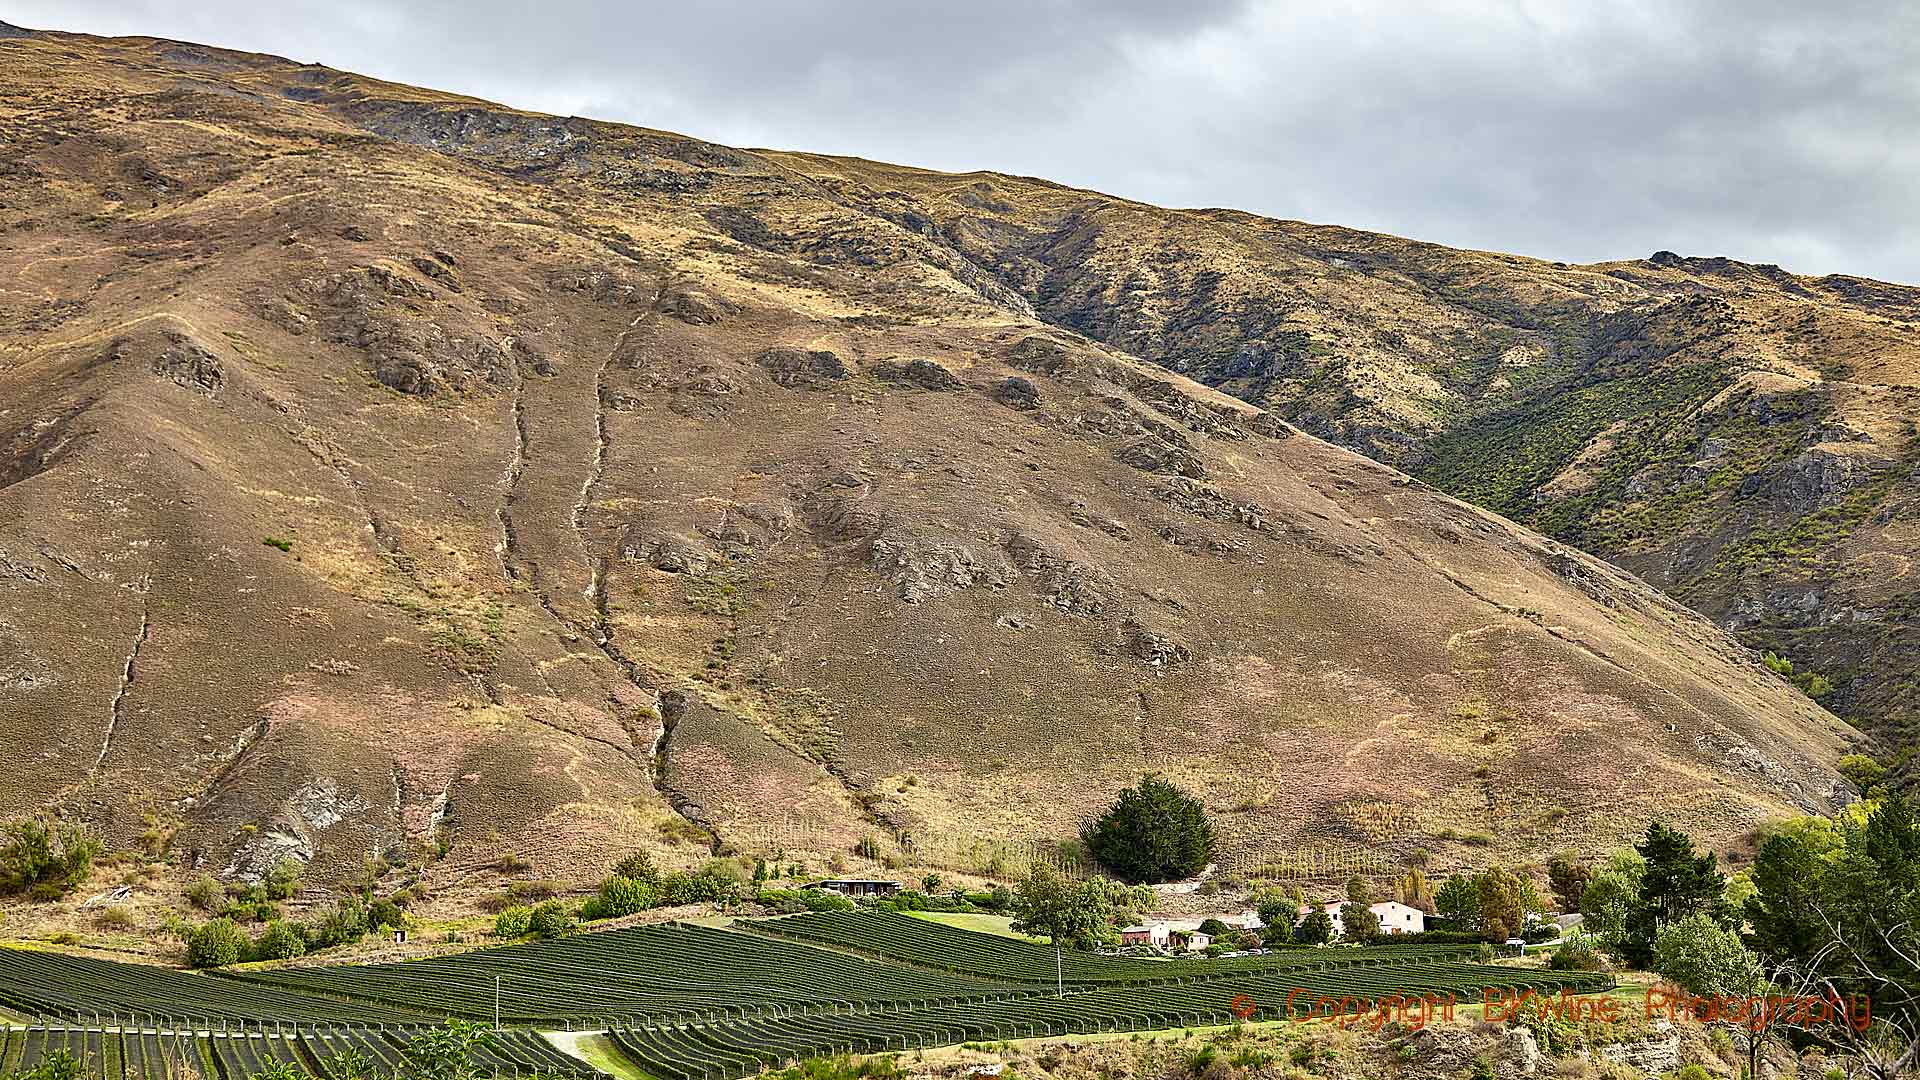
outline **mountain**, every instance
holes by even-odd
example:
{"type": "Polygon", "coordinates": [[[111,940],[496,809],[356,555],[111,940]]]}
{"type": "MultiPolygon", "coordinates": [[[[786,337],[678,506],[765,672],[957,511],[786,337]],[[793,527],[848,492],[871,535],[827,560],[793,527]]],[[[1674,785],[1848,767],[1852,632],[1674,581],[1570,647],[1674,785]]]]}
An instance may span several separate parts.
{"type": "Polygon", "coordinates": [[[1752,647],[1777,652],[1834,709],[1903,742],[1920,706],[1911,673],[1920,661],[1919,503],[1914,476],[1920,408],[1920,289],[1839,275],[1811,279],[1768,266],[1658,252],[1646,260],[1575,267],[1222,210],[1172,211],[994,173],[956,176],[804,154],[780,156],[856,205],[941,240],[1018,292],[1041,317],[1274,411],[1310,432],[1409,472],[1449,492],[1614,562],[1703,613],[1752,647]]]}
{"type": "MultiPolygon", "coordinates": [[[[1302,337],[1297,370],[1268,355],[1286,336],[1190,323],[1158,292],[1187,231],[1226,222],[1274,250],[1293,232],[1323,237],[1322,283],[1365,279],[1337,242],[1426,306],[1377,316],[1410,333],[1443,306],[1415,263],[1494,268],[1500,259],[1215,213],[1177,214],[1004,176],[948,177],[887,166],[741,150],[663,132],[526,112],[269,57],[174,42],[11,31],[0,40],[0,762],[7,806],[88,819],[115,845],[254,878],[286,856],[316,884],[401,872],[438,903],[464,905],[525,872],[581,881],[637,847],[686,866],[713,849],[867,868],[1004,874],[1049,851],[1144,770],[1158,770],[1201,795],[1219,821],[1225,868],[1351,869],[1535,860],[1550,848],[1601,850],[1659,813],[1719,845],[1791,810],[1829,809],[1853,794],[1831,767],[1858,736],[1717,627],[1621,570],[1301,428],[1377,449],[1360,431],[1428,436],[1412,403],[1445,397],[1438,383],[1377,394],[1377,413],[1320,419],[1302,404],[1264,411],[1285,381],[1332,368],[1302,337]],[[1151,340],[1249,350],[1243,376],[1182,361],[1151,340]],[[1044,221],[1088,220],[1040,245],[1044,221]]],[[[1258,320],[1256,291],[1283,279],[1221,225],[1214,301],[1258,320]]],[[[1314,325],[1347,324],[1374,310],[1328,283],[1314,325]]]]}

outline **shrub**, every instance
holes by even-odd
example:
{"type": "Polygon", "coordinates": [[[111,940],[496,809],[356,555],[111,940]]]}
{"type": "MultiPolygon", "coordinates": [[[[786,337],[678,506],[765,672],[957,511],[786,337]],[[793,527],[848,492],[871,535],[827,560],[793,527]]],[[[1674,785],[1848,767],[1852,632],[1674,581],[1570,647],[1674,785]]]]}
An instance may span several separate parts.
{"type": "Polygon", "coordinates": [[[407,925],[408,920],[405,912],[393,900],[386,898],[375,898],[367,907],[367,921],[369,928],[377,930],[390,928],[401,929],[407,925]]]}
{"type": "Polygon", "coordinates": [[[1715,1080],[1713,1074],[1697,1063],[1688,1063],[1680,1068],[1675,1075],[1676,1080],[1715,1080]]]}
{"type": "Polygon", "coordinates": [[[0,894],[29,893],[36,900],[53,900],[65,896],[85,880],[102,850],[101,840],[82,824],[56,825],[46,820],[32,819],[8,825],[6,832],[8,840],[0,849],[0,894]]]}
{"type": "Polygon", "coordinates": [[[267,900],[286,900],[292,898],[297,891],[301,870],[300,864],[290,859],[282,859],[269,870],[260,887],[267,900]]]}
{"type": "Polygon", "coordinates": [[[277,921],[270,924],[253,946],[251,954],[255,960],[290,960],[305,954],[308,948],[306,933],[298,924],[282,921],[277,921]]]}
{"type": "Polygon", "coordinates": [[[659,891],[651,882],[614,875],[601,884],[598,897],[592,904],[594,918],[613,918],[631,914],[658,906],[661,898],[659,891]]]}
{"type": "Polygon", "coordinates": [[[206,912],[211,913],[222,908],[225,898],[225,891],[218,881],[209,875],[201,874],[192,879],[184,889],[184,896],[192,906],[206,912]]]}
{"type": "Polygon", "coordinates": [[[246,956],[251,944],[245,933],[230,920],[222,918],[213,920],[192,930],[187,939],[186,959],[189,965],[196,968],[211,968],[227,966],[239,962],[246,956]]]}
{"type": "Polygon", "coordinates": [[[494,936],[509,939],[525,936],[531,932],[532,908],[524,905],[512,905],[501,911],[496,917],[493,930],[494,936]]]}
{"type": "Polygon", "coordinates": [[[95,924],[104,929],[125,931],[134,928],[135,920],[131,912],[125,906],[115,905],[104,908],[95,915],[95,924]]]}
{"type": "Polygon", "coordinates": [[[529,917],[529,930],[533,935],[545,939],[562,937],[574,928],[575,918],[560,901],[550,900],[533,908],[529,917]]]}
{"type": "Polygon", "coordinates": [[[1123,791],[1114,806],[1088,827],[1081,837],[1094,859],[1125,881],[1136,883],[1160,882],[1193,876],[1206,866],[1214,850],[1214,832],[1199,801],[1177,787],[1151,774],[1144,777],[1136,788],[1123,791]]]}
{"type": "Polygon", "coordinates": [[[1885,779],[1888,770],[1871,756],[1858,753],[1851,753],[1841,757],[1837,764],[1837,771],[1846,779],[1860,789],[1863,793],[1878,785],[1885,779]]]}
{"type": "Polygon", "coordinates": [[[308,932],[310,951],[355,943],[363,939],[369,928],[366,906],[358,897],[348,896],[340,899],[333,910],[311,927],[308,932]]]}

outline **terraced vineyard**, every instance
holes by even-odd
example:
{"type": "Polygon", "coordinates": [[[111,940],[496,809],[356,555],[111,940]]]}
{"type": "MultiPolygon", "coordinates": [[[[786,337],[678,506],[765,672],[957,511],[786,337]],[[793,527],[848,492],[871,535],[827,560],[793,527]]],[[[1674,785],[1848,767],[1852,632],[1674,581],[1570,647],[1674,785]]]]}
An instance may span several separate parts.
{"type": "MultiPolygon", "coordinates": [[[[755,930],[792,939],[850,949],[873,956],[989,979],[1053,983],[1056,976],[1056,953],[1051,947],[1011,938],[975,932],[889,912],[856,911],[801,914],[748,924],[755,930]]],[[[1414,945],[1328,950],[1305,948],[1284,950],[1263,956],[1211,959],[1158,960],[1069,952],[1060,956],[1062,978],[1073,983],[1141,983],[1305,967],[1420,962],[1471,957],[1473,947],[1453,945],[1414,945]]]]}
{"type": "Polygon", "coordinates": [[[496,1003],[508,1029],[479,1065],[506,1077],[541,1069],[586,1075],[593,1070],[549,1045],[533,1028],[605,1029],[618,1049],[658,1080],[728,1080],[812,1054],[906,1049],[975,1040],[1148,1029],[1296,1016],[1320,996],[1366,1003],[1388,996],[1475,999],[1488,986],[1592,990],[1605,986],[1605,976],[1466,963],[1459,947],[1302,948],[1256,957],[1164,961],[1066,953],[1064,991],[1056,992],[1052,949],[889,913],[832,913],[752,922],[728,929],[679,924],[638,927],[400,963],[196,974],[0,948],[0,1008],[71,1022],[10,1031],[0,1071],[31,1064],[56,1048],[72,1051],[101,1080],[167,1080],[191,1072],[211,1080],[250,1080],[271,1057],[326,1079],[328,1058],[353,1048],[385,1075],[399,1068],[404,1045],[421,1026],[443,1018],[492,1019],[496,1003]]]}
{"type": "Polygon", "coordinates": [[[649,1073],[665,1080],[716,1080],[742,1076],[810,1055],[901,1050],[969,1041],[1162,1028],[1288,1018],[1306,1019],[1322,996],[1351,1001],[1350,1009],[1395,997],[1473,1002],[1488,985],[1552,992],[1597,990],[1607,985],[1604,976],[1453,963],[1301,969],[1258,976],[1106,987],[961,1007],[947,1006],[900,1014],[773,1017],[614,1030],[614,1043],[649,1073]]]}
{"type": "Polygon", "coordinates": [[[975,1002],[1036,993],[1035,987],[869,961],[843,953],[732,930],[677,924],[630,928],[419,961],[374,966],[313,968],[239,974],[233,977],[262,988],[393,1005],[441,1016],[492,1019],[498,977],[502,1018],[510,1023],[601,1026],[616,1020],[676,1023],[775,1013],[893,1010],[975,1002]]]}
{"type": "MultiPolygon", "coordinates": [[[[400,1070],[406,1046],[419,1029],[312,1028],[298,1027],[225,1031],[179,1031],[168,1029],[99,1029],[36,1027],[0,1030],[0,1073],[32,1068],[54,1052],[64,1050],[82,1063],[87,1074],[100,1080],[175,1080],[196,1075],[211,1080],[246,1080],[264,1071],[272,1061],[290,1064],[314,1077],[332,1077],[329,1061],[346,1050],[356,1052],[382,1074],[400,1070]]],[[[493,1034],[490,1045],[477,1050],[473,1059],[478,1075],[514,1076],[536,1072],[586,1080],[604,1075],[558,1050],[542,1036],[532,1031],[504,1031],[493,1034]]]]}
{"type": "Polygon", "coordinates": [[[0,948],[0,1006],[26,1015],[66,1020],[128,1020],[162,1026],[186,1026],[215,1020],[362,1023],[407,1023],[428,1020],[432,1016],[377,1002],[349,1002],[267,985],[248,985],[228,978],[30,950],[0,948]]]}

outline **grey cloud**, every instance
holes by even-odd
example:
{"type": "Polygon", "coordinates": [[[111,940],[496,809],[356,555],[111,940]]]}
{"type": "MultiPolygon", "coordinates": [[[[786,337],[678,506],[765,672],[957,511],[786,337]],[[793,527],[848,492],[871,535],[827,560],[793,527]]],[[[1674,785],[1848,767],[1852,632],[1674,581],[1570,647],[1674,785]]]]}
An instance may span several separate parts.
{"type": "Polygon", "coordinates": [[[1920,105],[1920,8],[1862,3],[1616,3],[1580,6],[1525,0],[1459,0],[1453,3],[1114,3],[987,0],[967,5],[808,2],[666,5],[585,2],[282,3],[26,2],[0,7],[0,19],[46,28],[159,35],[265,51],[539,109],[634,122],[734,144],[818,150],[953,170],[983,168],[1030,174],[1163,204],[1224,206],[1570,261],[1639,257],[1661,248],[1786,264],[1790,269],[1920,281],[1920,152],[1911,136],[1920,105]]]}

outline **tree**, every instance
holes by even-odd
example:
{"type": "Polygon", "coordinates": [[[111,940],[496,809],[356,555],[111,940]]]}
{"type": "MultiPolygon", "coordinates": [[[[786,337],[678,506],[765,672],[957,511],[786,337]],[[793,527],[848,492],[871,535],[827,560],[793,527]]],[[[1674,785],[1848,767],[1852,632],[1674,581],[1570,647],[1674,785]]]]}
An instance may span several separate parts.
{"type": "Polygon", "coordinates": [[[1503,868],[1495,866],[1482,873],[1477,882],[1480,901],[1480,929],[1490,940],[1502,941],[1519,935],[1524,928],[1528,908],[1527,891],[1518,876],[1503,868]]]}
{"type": "Polygon", "coordinates": [[[1593,873],[1592,866],[1571,852],[1562,852],[1550,858],[1547,869],[1550,888],[1560,912],[1567,913],[1580,911],[1582,895],[1593,873]]]}
{"type": "Polygon", "coordinates": [[[1360,877],[1354,875],[1346,884],[1346,895],[1349,902],[1361,905],[1370,905],[1373,901],[1372,891],[1366,881],[1360,877]]]}
{"type": "Polygon", "coordinates": [[[1704,911],[1725,922],[1729,914],[1723,902],[1725,881],[1711,853],[1696,854],[1690,836],[1657,820],[1650,824],[1645,840],[1635,848],[1647,864],[1641,875],[1639,895],[1627,911],[1621,946],[1622,955],[1634,966],[1643,968],[1652,962],[1655,937],[1660,924],[1674,922],[1704,911]]]}
{"type": "Polygon", "coordinates": [[[1283,890],[1269,887],[1257,891],[1253,898],[1253,904],[1256,912],[1264,924],[1271,926],[1278,923],[1284,923],[1290,928],[1297,914],[1299,905],[1283,890]]]}
{"type": "Polygon", "coordinates": [[[1817,952],[1826,931],[1815,915],[1815,902],[1823,885],[1828,864],[1844,850],[1845,838],[1834,822],[1823,818],[1799,818],[1771,829],[1762,841],[1751,869],[1752,894],[1742,906],[1755,950],[1776,962],[1811,957],[1817,952]]]}
{"type": "Polygon", "coordinates": [[[1294,943],[1294,929],[1292,921],[1292,912],[1274,919],[1267,919],[1263,916],[1264,925],[1260,933],[1261,943],[1269,947],[1285,946],[1294,943]]]}
{"type": "Polygon", "coordinates": [[[1415,908],[1429,914],[1437,912],[1434,894],[1422,870],[1418,868],[1412,868],[1396,883],[1394,898],[1404,905],[1415,908]]]}
{"type": "Polygon", "coordinates": [[[1209,917],[1201,922],[1197,930],[1217,940],[1230,933],[1229,927],[1218,918],[1209,917]]]}
{"type": "Polygon", "coordinates": [[[1295,941],[1300,944],[1317,946],[1329,943],[1333,937],[1334,927],[1330,916],[1322,907],[1315,907],[1301,924],[1295,933],[1295,941]]]}
{"type": "Polygon", "coordinates": [[[1134,788],[1122,792],[1114,806],[1083,832],[1082,839],[1093,858],[1124,881],[1135,883],[1154,883],[1190,877],[1204,869],[1213,855],[1215,834],[1200,803],[1182,790],[1150,773],[1134,788]]]}
{"type": "Polygon", "coordinates": [[[1372,911],[1368,904],[1351,900],[1342,907],[1342,917],[1343,937],[1362,943],[1371,942],[1379,936],[1380,926],[1378,917],[1372,911]]]}
{"type": "MultiPolygon", "coordinates": [[[[1659,924],[1653,948],[1652,970],[1693,994],[1723,1000],[1755,998],[1766,1000],[1770,986],[1763,960],[1743,943],[1739,934],[1704,912],[1696,912],[1676,921],[1659,924]]],[[[1747,1030],[1749,1055],[1748,1076],[1758,1076],[1758,1061],[1772,1017],[1765,1009],[1756,1016],[1748,1014],[1738,1026],[1747,1030]]]]}
{"type": "Polygon", "coordinates": [[[1638,899],[1645,860],[1632,847],[1613,852],[1605,864],[1592,875],[1582,893],[1583,927],[1597,937],[1606,948],[1618,952],[1625,933],[1628,911],[1638,899]]]}
{"type": "Polygon", "coordinates": [[[186,958],[189,965],[196,968],[212,968],[226,966],[240,962],[247,954],[251,944],[245,933],[230,920],[222,918],[213,920],[188,932],[186,958]]]}
{"type": "Polygon", "coordinates": [[[1828,1047],[1858,1056],[1868,1075],[1882,1080],[1909,1074],[1920,1061],[1920,830],[1909,802],[1895,792],[1863,814],[1851,809],[1832,824],[1832,832],[1813,826],[1782,830],[1763,843],[1754,876],[1756,891],[1746,908],[1762,917],[1755,925],[1754,946],[1772,968],[1774,982],[1793,986],[1797,992],[1851,1003],[1864,996],[1864,1004],[1844,1010],[1840,1021],[1802,1029],[1828,1047]]]}
{"type": "Polygon", "coordinates": [[[1012,928],[1017,932],[1046,937],[1056,946],[1071,948],[1092,948],[1111,934],[1111,904],[1106,886],[1097,881],[1075,882],[1065,878],[1045,863],[1036,862],[1027,878],[1022,881],[1014,896],[1012,928]]]}
{"type": "Polygon", "coordinates": [[[82,824],[55,824],[45,819],[31,819],[10,824],[6,830],[7,842],[0,846],[0,895],[28,893],[36,900],[55,900],[66,895],[85,880],[102,848],[102,842],[82,824]]]}
{"type": "Polygon", "coordinates": [[[1455,930],[1468,933],[1478,932],[1481,928],[1481,908],[1478,881],[1470,874],[1454,874],[1443,885],[1435,897],[1435,906],[1438,916],[1447,920],[1455,930]]]}

